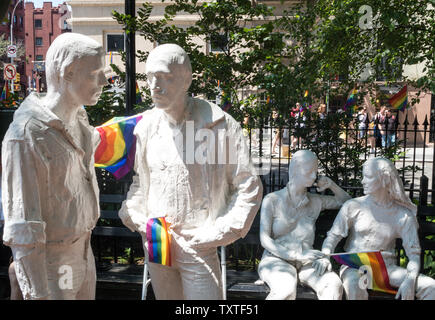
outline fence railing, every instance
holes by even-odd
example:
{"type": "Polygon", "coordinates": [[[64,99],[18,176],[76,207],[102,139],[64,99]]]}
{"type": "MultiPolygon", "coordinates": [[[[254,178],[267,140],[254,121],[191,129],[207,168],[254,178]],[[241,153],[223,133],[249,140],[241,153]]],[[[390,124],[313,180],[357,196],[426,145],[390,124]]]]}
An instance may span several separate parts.
{"type": "Polygon", "coordinates": [[[401,122],[396,118],[387,118],[386,121],[391,121],[389,125],[384,126],[378,121],[371,121],[367,118],[364,123],[358,123],[356,117],[342,114],[333,114],[323,118],[308,114],[304,117],[281,119],[268,119],[264,121],[251,121],[243,126],[253,161],[257,166],[262,168],[261,172],[264,181],[265,193],[275,191],[285,186],[288,181],[288,167],[292,154],[299,149],[309,149],[316,153],[319,159],[319,170],[321,174],[328,175],[343,188],[351,192],[354,197],[362,194],[362,164],[370,158],[380,156],[388,158],[394,162],[402,178],[406,190],[412,198],[418,197],[420,192],[420,179],[423,175],[428,177],[428,195],[430,203],[435,203],[435,196],[431,196],[435,189],[435,172],[433,164],[435,159],[434,144],[429,142],[430,138],[434,134],[427,117],[420,124],[415,118],[412,123],[405,117],[401,122]]]}

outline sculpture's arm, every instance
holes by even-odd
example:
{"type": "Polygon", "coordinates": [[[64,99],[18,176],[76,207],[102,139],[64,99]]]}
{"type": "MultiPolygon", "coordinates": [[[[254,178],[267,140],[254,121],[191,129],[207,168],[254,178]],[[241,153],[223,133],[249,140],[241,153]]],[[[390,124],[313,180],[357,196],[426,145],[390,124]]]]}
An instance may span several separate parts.
{"type": "Polygon", "coordinates": [[[407,275],[405,279],[400,286],[397,294],[396,298],[400,297],[405,300],[413,300],[415,295],[415,289],[417,278],[419,274],[420,266],[420,258],[421,248],[419,243],[418,232],[418,223],[417,219],[414,215],[410,214],[400,221],[401,227],[401,232],[402,244],[404,248],[409,261],[407,265],[407,275]]]}
{"type": "Polygon", "coordinates": [[[282,259],[290,261],[297,261],[297,253],[289,250],[275,241],[272,236],[273,215],[274,209],[272,201],[266,197],[263,201],[261,208],[260,227],[260,242],[264,249],[265,249],[274,255],[282,259]]]}
{"type": "Polygon", "coordinates": [[[321,176],[317,182],[317,191],[321,192],[329,188],[334,194],[333,198],[329,197],[323,199],[331,198],[332,201],[322,201],[322,210],[329,209],[338,209],[342,204],[351,199],[350,195],[340,187],[331,179],[329,177],[321,176]]]}
{"type": "Polygon", "coordinates": [[[149,181],[149,171],[145,161],[144,160],[145,152],[143,148],[143,144],[138,136],[136,142],[135,167],[136,174],[133,177],[133,181],[127,194],[126,200],[123,202],[118,214],[124,225],[128,227],[132,231],[137,231],[143,235],[146,233],[147,214],[146,210],[147,206],[147,193],[149,181]]]}
{"type": "Polygon", "coordinates": [[[337,215],[331,228],[327,233],[327,236],[323,243],[322,248],[322,252],[325,254],[330,254],[334,252],[337,245],[343,237],[347,237],[350,225],[350,221],[348,217],[348,213],[351,200],[345,203],[340,210],[337,215]]]}
{"type": "Polygon", "coordinates": [[[228,180],[228,187],[229,191],[226,209],[216,220],[211,227],[196,231],[190,243],[194,246],[201,247],[214,247],[227,245],[246,235],[250,228],[257,212],[260,206],[263,193],[263,189],[261,181],[251,163],[249,151],[244,140],[240,126],[236,127],[239,124],[232,124],[234,128],[229,130],[228,135],[235,144],[229,144],[229,149],[230,163],[225,165],[226,169],[226,177],[221,178],[228,180]]]}
{"type": "Polygon", "coordinates": [[[5,244],[12,248],[14,260],[17,266],[17,276],[23,295],[24,299],[40,299],[49,297],[45,252],[46,235],[45,230],[46,225],[42,218],[40,192],[39,188],[43,187],[43,181],[39,181],[37,172],[44,170],[44,165],[38,155],[27,142],[18,140],[4,142],[2,153],[3,168],[2,181],[2,201],[5,219],[5,223],[3,239],[5,244]]]}

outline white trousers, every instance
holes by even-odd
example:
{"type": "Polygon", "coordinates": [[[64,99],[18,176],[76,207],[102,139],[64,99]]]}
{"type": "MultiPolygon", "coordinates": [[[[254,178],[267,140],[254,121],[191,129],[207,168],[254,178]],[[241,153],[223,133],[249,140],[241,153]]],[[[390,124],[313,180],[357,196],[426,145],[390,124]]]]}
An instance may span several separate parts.
{"type": "MultiPolygon", "coordinates": [[[[69,245],[54,245],[50,244],[46,245],[46,264],[49,294],[48,300],[95,300],[96,276],[95,261],[90,242],[90,232],[75,241],[69,245]]],[[[20,265],[17,261],[15,266],[18,283],[25,299],[30,297],[29,292],[31,289],[25,271],[27,265],[20,265]]]]}
{"type": "Polygon", "coordinates": [[[292,264],[265,251],[259,265],[258,270],[261,280],[267,283],[271,291],[266,299],[269,300],[296,300],[298,278],[302,284],[311,288],[315,291],[319,300],[341,300],[343,290],[341,281],[337,274],[333,272],[326,272],[322,275],[318,276],[311,264],[302,265],[301,263],[292,264]]]}
{"type": "MultiPolygon", "coordinates": [[[[210,248],[206,250],[195,252],[188,248],[184,248],[172,237],[171,248],[171,254],[172,266],[170,267],[150,262],[149,265],[149,270],[151,278],[151,282],[155,296],[157,300],[222,300],[221,270],[216,248],[210,248]]],[[[145,246],[143,250],[147,250],[145,246]]]]}

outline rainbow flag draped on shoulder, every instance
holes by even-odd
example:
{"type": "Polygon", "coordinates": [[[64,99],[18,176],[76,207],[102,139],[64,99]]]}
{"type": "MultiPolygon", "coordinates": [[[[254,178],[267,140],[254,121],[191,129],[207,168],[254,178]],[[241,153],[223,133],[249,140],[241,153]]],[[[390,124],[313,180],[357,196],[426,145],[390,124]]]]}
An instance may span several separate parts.
{"type": "Polygon", "coordinates": [[[403,111],[408,106],[408,102],[407,85],[405,85],[399,92],[394,95],[388,100],[390,105],[395,109],[398,110],[403,111]]]}
{"type": "Polygon", "coordinates": [[[171,266],[171,256],[170,252],[171,240],[171,236],[169,232],[168,232],[170,224],[166,221],[164,217],[159,218],[152,218],[148,220],[146,230],[146,235],[148,247],[148,253],[149,261],[152,262],[168,266],[171,266]]]}
{"type": "Polygon", "coordinates": [[[352,268],[358,269],[363,266],[367,266],[371,268],[372,278],[372,287],[371,289],[388,293],[395,294],[398,292],[391,287],[387,270],[381,252],[378,251],[376,252],[345,253],[331,254],[330,256],[339,263],[348,266],[352,268]]]}
{"type": "Polygon", "coordinates": [[[133,167],[134,163],[136,146],[136,138],[133,133],[136,124],[142,119],[142,115],[140,114],[130,117],[115,117],[102,125],[96,128],[100,135],[101,141],[95,153],[95,167],[103,168],[112,173],[116,179],[119,179],[126,175],[133,167]]]}

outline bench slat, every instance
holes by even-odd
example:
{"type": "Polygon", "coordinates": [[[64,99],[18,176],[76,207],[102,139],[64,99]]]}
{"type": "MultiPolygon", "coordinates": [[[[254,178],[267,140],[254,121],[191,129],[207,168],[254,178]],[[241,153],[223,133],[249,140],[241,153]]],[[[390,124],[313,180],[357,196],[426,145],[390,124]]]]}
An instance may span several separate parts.
{"type": "Polygon", "coordinates": [[[105,219],[117,220],[120,219],[118,214],[118,210],[101,210],[100,213],[100,218],[105,219]]]}
{"type": "Polygon", "coordinates": [[[98,226],[93,229],[93,230],[92,234],[96,236],[101,236],[120,237],[141,238],[140,234],[136,232],[132,232],[128,229],[123,227],[110,227],[98,226]]]}
{"type": "Polygon", "coordinates": [[[100,203],[121,203],[126,199],[126,195],[118,194],[101,194],[100,197],[100,203]]]}

